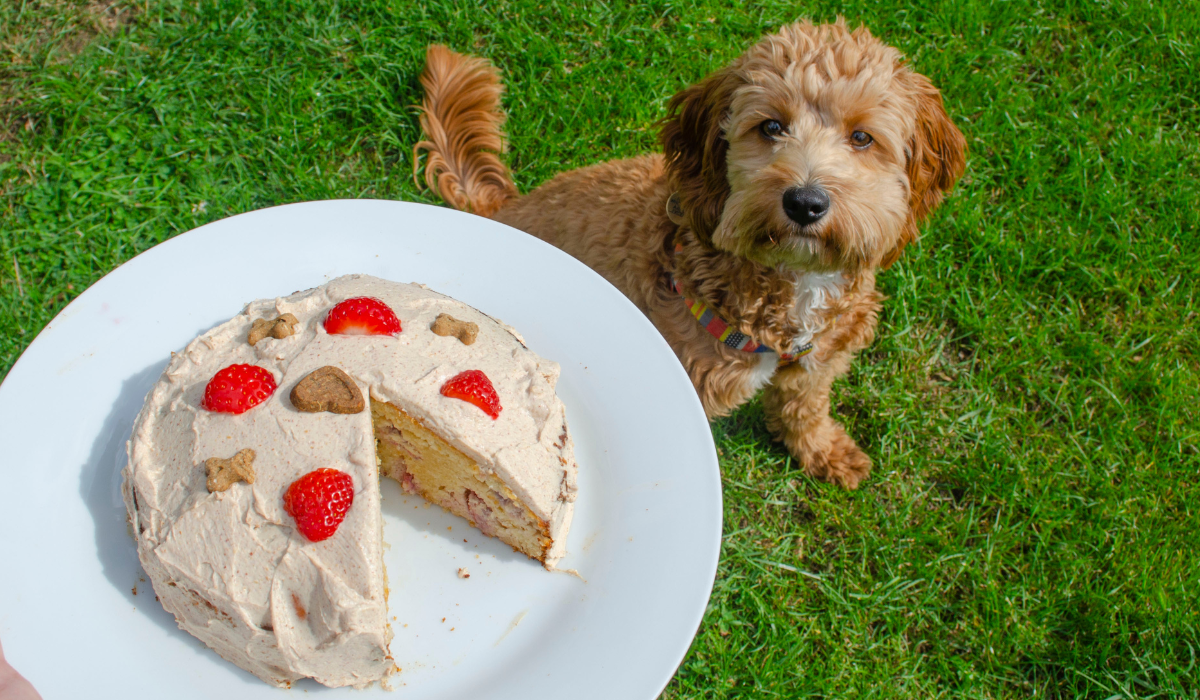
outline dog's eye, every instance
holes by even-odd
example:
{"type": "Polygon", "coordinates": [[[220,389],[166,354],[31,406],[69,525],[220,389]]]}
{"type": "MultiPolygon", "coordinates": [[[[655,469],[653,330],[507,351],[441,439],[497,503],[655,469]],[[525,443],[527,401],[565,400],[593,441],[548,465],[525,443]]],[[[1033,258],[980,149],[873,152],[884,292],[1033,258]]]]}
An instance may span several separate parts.
{"type": "Polygon", "coordinates": [[[850,139],[851,145],[858,149],[863,149],[869,146],[873,143],[873,137],[869,134],[861,130],[857,130],[851,133],[850,139]]]}
{"type": "Polygon", "coordinates": [[[783,134],[785,130],[782,124],[775,120],[766,120],[759,127],[760,132],[767,138],[773,140],[783,134]]]}

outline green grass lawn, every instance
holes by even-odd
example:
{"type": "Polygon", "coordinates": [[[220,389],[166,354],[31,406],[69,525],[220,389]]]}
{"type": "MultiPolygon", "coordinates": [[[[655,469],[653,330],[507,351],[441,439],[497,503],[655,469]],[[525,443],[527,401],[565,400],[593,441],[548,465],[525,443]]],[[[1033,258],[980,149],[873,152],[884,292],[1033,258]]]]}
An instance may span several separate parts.
{"type": "Polygon", "coordinates": [[[734,57],[763,33],[802,16],[828,22],[841,13],[899,47],[940,89],[971,150],[965,178],[902,261],[880,278],[888,300],[877,340],[836,387],[836,410],[877,465],[871,480],[853,494],[810,480],[768,436],[757,401],[714,425],[725,486],[725,536],[714,594],[696,639],[664,698],[1200,697],[1200,455],[1200,282],[1200,6],[1191,2],[926,2],[692,3],[428,2],[209,2],[67,3],[5,0],[0,16],[0,367],[5,372],[42,327],[74,296],[125,260],[182,231],[233,214],[287,202],[351,196],[433,201],[413,186],[411,155],[424,47],[434,41],[490,57],[507,80],[513,170],[525,190],[562,170],[651,150],[667,96],[734,57]]]}

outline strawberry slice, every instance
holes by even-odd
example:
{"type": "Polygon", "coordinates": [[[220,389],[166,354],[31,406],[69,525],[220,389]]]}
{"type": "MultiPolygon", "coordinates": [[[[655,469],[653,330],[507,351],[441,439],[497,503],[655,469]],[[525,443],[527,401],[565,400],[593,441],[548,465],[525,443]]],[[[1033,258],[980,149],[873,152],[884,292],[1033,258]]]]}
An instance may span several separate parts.
{"type": "Polygon", "coordinates": [[[352,505],[354,496],[352,477],[347,473],[329,468],[321,468],[305,474],[290,485],[283,497],[285,511],[295,519],[297,528],[309,541],[318,542],[329,538],[335,533],[352,505]]]}
{"type": "Polygon", "coordinates": [[[233,364],[218,371],[206,386],[201,406],[210,411],[236,414],[240,414],[263,402],[273,394],[277,387],[276,380],[270,371],[262,367],[245,364],[233,364]]]}
{"type": "Polygon", "coordinates": [[[371,297],[355,297],[340,302],[331,309],[324,322],[324,328],[328,334],[360,335],[394,335],[401,332],[401,323],[391,308],[379,299],[371,297]]]}
{"type": "Polygon", "coordinates": [[[445,382],[441,388],[441,394],[448,397],[462,400],[474,404],[490,416],[493,420],[497,419],[502,409],[497,392],[488,377],[480,370],[467,370],[456,375],[445,382]]]}

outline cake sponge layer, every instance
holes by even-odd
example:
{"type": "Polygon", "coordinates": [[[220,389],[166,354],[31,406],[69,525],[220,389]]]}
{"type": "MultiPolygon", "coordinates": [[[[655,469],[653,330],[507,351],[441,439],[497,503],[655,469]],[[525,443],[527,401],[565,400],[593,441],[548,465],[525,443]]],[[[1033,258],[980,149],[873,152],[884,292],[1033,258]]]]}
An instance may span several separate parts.
{"type": "Polygon", "coordinates": [[[532,512],[499,477],[481,469],[477,463],[399,408],[390,404],[372,400],[371,408],[381,475],[396,479],[407,493],[416,494],[467,520],[485,534],[497,538],[530,557],[544,563],[553,543],[548,523],[532,512]]]}

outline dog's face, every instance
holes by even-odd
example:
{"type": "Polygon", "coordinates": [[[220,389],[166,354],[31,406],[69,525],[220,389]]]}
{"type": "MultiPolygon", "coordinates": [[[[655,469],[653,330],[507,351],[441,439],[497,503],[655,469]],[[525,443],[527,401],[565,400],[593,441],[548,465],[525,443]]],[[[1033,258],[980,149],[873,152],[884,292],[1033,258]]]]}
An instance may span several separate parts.
{"type": "Polygon", "coordinates": [[[878,41],[862,28],[851,33],[841,21],[832,25],[794,24],[764,39],[727,68],[674,96],[662,136],[671,178],[691,228],[717,248],[772,266],[809,270],[856,269],[890,264],[916,235],[918,226],[963,171],[965,142],[945,113],[938,91],[924,78],[901,64],[899,52],[878,41]]]}

